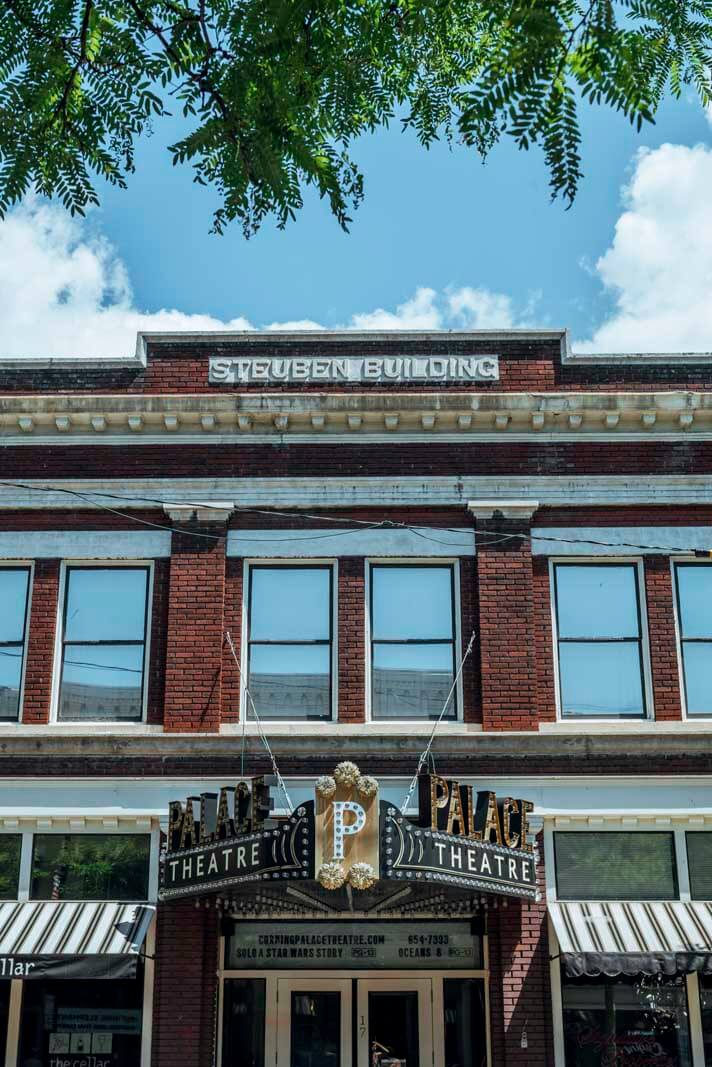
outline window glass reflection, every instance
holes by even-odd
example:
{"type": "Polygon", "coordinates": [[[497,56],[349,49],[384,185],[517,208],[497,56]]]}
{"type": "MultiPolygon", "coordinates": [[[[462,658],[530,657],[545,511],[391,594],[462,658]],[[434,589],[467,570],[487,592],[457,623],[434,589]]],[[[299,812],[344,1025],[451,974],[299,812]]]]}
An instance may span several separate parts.
{"type": "Polygon", "coordinates": [[[712,832],[698,831],[686,833],[686,838],[688,866],[690,880],[691,896],[693,900],[712,901],[712,832]]]}
{"type": "Polygon", "coordinates": [[[591,643],[567,642],[560,645],[560,669],[562,704],[562,713],[567,716],[643,716],[644,703],[638,644],[599,642],[591,643]]]}
{"type": "Polygon", "coordinates": [[[636,570],[634,565],[576,565],[566,564],[557,566],[557,605],[559,636],[563,638],[614,638],[637,637],[639,632],[638,617],[636,570]]]}
{"type": "Polygon", "coordinates": [[[663,832],[567,832],[557,831],[554,836],[557,889],[558,898],[564,900],[671,900],[677,898],[677,881],[673,833],[663,832]]]}
{"type": "Polygon", "coordinates": [[[20,862],[22,838],[21,834],[0,834],[0,900],[17,900],[18,890],[20,862]]]}
{"type": "Polygon", "coordinates": [[[256,712],[262,719],[315,720],[331,718],[332,660],[332,568],[325,565],[312,566],[252,567],[250,573],[249,614],[248,623],[249,636],[246,714],[248,719],[256,712]]]}
{"type": "Polygon", "coordinates": [[[28,568],[0,568],[0,720],[13,721],[18,719],[22,678],[30,572],[28,568]]]}
{"type": "Polygon", "coordinates": [[[147,899],[150,849],[150,836],[141,834],[35,834],[33,840],[31,898],[35,900],[92,900],[139,901],[147,899]]]}
{"type": "Polygon", "coordinates": [[[265,1014],[266,982],[262,979],[225,979],[223,986],[223,1024],[222,1062],[225,1067],[265,1067],[265,1014]]]}
{"type": "Polygon", "coordinates": [[[145,664],[147,613],[148,568],[72,568],[67,568],[62,668],[57,717],[65,721],[139,721],[142,717],[145,664]]]}
{"type": "Polygon", "coordinates": [[[443,983],[445,1044],[445,1067],[486,1067],[487,1060],[485,984],[483,979],[445,979],[443,983]]]}
{"type": "Polygon", "coordinates": [[[688,716],[712,716],[712,567],[706,564],[676,564],[675,571],[677,581],[678,611],[683,668],[686,709],[688,716]]]}
{"type": "MultiPolygon", "coordinates": [[[[454,575],[452,566],[403,566],[378,564],[371,567],[371,714],[374,719],[426,719],[439,717],[455,676],[454,575]]],[[[452,719],[457,717],[456,696],[453,692],[444,717],[452,719]]]]}

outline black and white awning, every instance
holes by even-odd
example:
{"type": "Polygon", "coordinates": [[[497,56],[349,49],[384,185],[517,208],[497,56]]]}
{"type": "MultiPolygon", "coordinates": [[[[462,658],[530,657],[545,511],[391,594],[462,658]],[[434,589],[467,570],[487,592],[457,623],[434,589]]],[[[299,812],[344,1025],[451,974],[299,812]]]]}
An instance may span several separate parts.
{"type": "Polygon", "coordinates": [[[549,912],[557,939],[561,958],[568,976],[635,974],[677,974],[696,971],[712,974],[712,902],[655,901],[651,902],[560,902],[549,904],[549,912]]]}
{"type": "Polygon", "coordinates": [[[0,904],[0,979],[53,977],[100,978],[134,977],[136,971],[136,962],[155,912],[152,905],[94,901],[78,902],[43,901],[39,902],[5,902],[0,904]]]}

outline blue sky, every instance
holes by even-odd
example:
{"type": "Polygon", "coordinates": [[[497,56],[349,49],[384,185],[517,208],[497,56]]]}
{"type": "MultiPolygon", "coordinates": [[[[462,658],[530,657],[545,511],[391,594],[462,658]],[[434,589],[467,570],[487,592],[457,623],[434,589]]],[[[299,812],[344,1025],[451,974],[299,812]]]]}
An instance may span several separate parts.
{"type": "Polygon", "coordinates": [[[429,326],[433,327],[568,326],[581,345],[598,349],[712,349],[712,310],[707,308],[712,277],[712,125],[698,104],[689,100],[666,104],[655,125],[636,135],[623,118],[598,108],[583,115],[585,180],[573,208],[549,200],[547,175],[539,152],[519,153],[508,142],[496,147],[485,166],[472,151],[439,145],[427,152],[396,126],[359,142],[356,153],[366,175],[366,198],[347,235],[340,230],[325,204],[310,196],[301,217],[281,232],[270,221],[248,242],[236,224],[223,237],[209,234],[214,194],[193,184],[189,170],[172,167],[165,145],[176,135],[177,123],[162,125],[139,147],[137,172],[126,191],[102,189],[102,206],[84,222],[65,220],[60,209],[30,201],[0,225],[0,354],[120,354],[137,328],[257,327],[307,321],[326,327],[429,326]]]}

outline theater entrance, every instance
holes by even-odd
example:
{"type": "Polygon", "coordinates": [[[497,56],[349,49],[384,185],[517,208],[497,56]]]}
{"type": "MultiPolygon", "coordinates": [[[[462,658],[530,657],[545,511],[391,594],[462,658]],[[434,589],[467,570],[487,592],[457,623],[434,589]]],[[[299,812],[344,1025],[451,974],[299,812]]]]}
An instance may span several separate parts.
{"type": "Polygon", "coordinates": [[[421,976],[398,974],[358,975],[324,971],[301,975],[273,973],[225,976],[222,986],[221,1067],[417,1067],[488,1067],[486,984],[483,977],[473,977],[471,973],[421,976]]]}

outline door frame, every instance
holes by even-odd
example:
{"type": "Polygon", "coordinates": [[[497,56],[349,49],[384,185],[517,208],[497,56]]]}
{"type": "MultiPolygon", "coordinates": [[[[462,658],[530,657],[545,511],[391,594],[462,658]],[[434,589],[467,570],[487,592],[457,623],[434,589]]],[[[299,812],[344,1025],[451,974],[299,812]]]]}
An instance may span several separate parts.
{"type": "Polygon", "coordinates": [[[441,1067],[433,1061],[434,1048],[442,1044],[443,1019],[436,1022],[433,1009],[433,976],[424,977],[416,973],[410,977],[392,978],[376,976],[371,972],[370,976],[357,979],[357,1006],[356,1035],[357,1067],[370,1067],[369,1043],[370,1039],[368,1017],[369,1012],[368,996],[371,991],[391,992],[416,992],[418,996],[418,1012],[420,1059],[420,1067],[441,1067]],[[436,1040],[436,1025],[438,1029],[438,1040],[436,1040]]]}
{"type": "Polygon", "coordinates": [[[292,993],[297,992],[338,992],[341,996],[340,1021],[340,1067],[352,1067],[352,983],[351,979],[325,977],[323,971],[320,978],[295,977],[293,971],[290,976],[278,978],[276,982],[276,1030],[273,1062],[268,1059],[266,1063],[275,1062],[277,1067],[291,1067],[291,1015],[292,993]]]}

